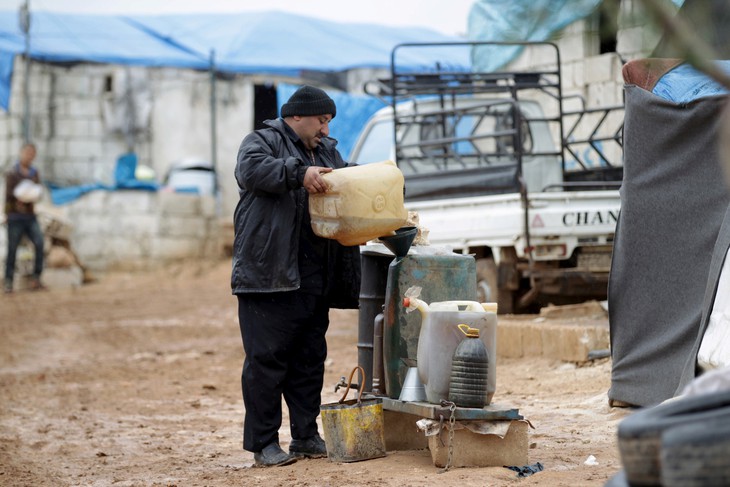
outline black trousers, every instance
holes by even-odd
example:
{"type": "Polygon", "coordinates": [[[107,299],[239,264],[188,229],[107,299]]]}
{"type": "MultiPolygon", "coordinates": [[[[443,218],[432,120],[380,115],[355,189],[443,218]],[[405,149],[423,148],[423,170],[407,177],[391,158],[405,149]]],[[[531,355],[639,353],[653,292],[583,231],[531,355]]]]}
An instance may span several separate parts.
{"type": "Polygon", "coordinates": [[[325,335],[329,324],[329,309],[324,297],[295,291],[291,292],[256,294],[237,294],[239,321],[245,355],[241,380],[245,412],[243,438],[243,446],[246,451],[258,452],[273,441],[278,442],[278,431],[282,422],[282,395],[289,410],[291,435],[293,439],[305,439],[318,433],[316,420],[320,408],[327,348],[325,335]]]}

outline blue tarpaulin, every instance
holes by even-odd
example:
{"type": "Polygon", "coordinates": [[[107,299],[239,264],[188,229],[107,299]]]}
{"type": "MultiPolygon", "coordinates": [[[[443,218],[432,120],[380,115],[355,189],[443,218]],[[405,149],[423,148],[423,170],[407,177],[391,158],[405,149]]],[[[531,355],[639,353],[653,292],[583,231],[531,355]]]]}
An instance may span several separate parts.
{"type": "MultiPolygon", "coordinates": [[[[467,37],[472,41],[506,42],[547,41],[556,33],[576,21],[586,17],[599,7],[603,0],[476,0],[469,13],[468,20],[467,37]]],[[[502,68],[516,58],[522,50],[521,46],[498,47],[480,46],[473,51],[472,60],[474,69],[487,72],[502,68]]],[[[672,0],[676,6],[681,6],[684,0],[672,0]]]]}
{"type": "MultiPolygon", "coordinates": [[[[206,70],[211,67],[211,54],[214,54],[215,69],[222,72],[268,74],[299,76],[302,71],[337,72],[355,68],[389,68],[391,51],[397,44],[409,42],[446,42],[463,40],[428,29],[413,27],[393,27],[370,24],[341,23],[281,12],[272,11],[229,14],[166,15],[128,16],[79,15],[44,12],[31,13],[30,54],[33,59],[61,63],[84,62],[180,67],[206,70]]],[[[0,105],[7,111],[13,55],[24,53],[24,36],[20,29],[17,12],[0,12],[0,105]]],[[[398,62],[423,68],[423,63],[433,63],[433,58],[412,57],[398,62]]],[[[467,67],[469,59],[440,60],[467,67]]]]}
{"type": "MultiPolygon", "coordinates": [[[[537,41],[546,41],[555,32],[588,15],[600,4],[602,0],[477,0],[469,11],[467,37],[473,41],[512,42],[537,41]]],[[[519,46],[512,46],[495,48],[490,46],[480,46],[474,49],[473,60],[475,68],[481,71],[492,71],[503,67],[514,59],[523,49],[519,46]]]]}
{"type": "Polygon", "coordinates": [[[104,190],[111,191],[123,189],[127,189],[151,191],[157,191],[160,185],[155,182],[145,181],[141,181],[136,178],[136,173],[138,158],[136,153],[128,153],[120,156],[117,160],[114,173],[115,182],[112,186],[99,183],[93,183],[69,187],[60,187],[53,185],[49,185],[51,199],[54,205],[61,205],[72,202],[87,193],[96,190],[104,190]]]}

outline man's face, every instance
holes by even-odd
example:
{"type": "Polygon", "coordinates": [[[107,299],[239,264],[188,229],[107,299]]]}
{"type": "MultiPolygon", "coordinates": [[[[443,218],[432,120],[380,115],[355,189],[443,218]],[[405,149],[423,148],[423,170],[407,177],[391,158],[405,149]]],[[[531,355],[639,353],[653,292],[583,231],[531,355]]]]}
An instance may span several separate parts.
{"type": "Polygon", "coordinates": [[[329,123],[332,119],[332,116],[328,114],[323,115],[309,116],[294,116],[291,126],[303,142],[306,148],[312,150],[318,146],[322,138],[329,135],[329,123]]]}
{"type": "Polygon", "coordinates": [[[21,149],[20,155],[20,163],[26,168],[30,167],[36,155],[36,149],[32,146],[26,146],[21,149]]]}

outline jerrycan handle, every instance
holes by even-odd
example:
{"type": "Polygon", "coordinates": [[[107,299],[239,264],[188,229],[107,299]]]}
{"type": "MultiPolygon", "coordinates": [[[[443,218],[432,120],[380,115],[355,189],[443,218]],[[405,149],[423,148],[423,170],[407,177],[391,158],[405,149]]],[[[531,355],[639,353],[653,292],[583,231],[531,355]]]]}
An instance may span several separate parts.
{"type": "Polygon", "coordinates": [[[451,303],[459,307],[461,311],[483,311],[483,306],[479,303],[474,301],[460,300],[448,301],[451,303]]]}
{"type": "Polygon", "coordinates": [[[469,338],[479,338],[479,329],[477,328],[471,328],[469,325],[465,324],[460,324],[456,326],[469,338]]]}
{"type": "Polygon", "coordinates": [[[358,365],[352,370],[348,380],[348,384],[342,397],[339,401],[340,404],[344,403],[351,387],[354,374],[358,369],[362,376],[362,380],[360,385],[359,392],[357,399],[357,403],[359,404],[361,403],[361,399],[366,381],[366,377],[364,369],[358,365]]]}

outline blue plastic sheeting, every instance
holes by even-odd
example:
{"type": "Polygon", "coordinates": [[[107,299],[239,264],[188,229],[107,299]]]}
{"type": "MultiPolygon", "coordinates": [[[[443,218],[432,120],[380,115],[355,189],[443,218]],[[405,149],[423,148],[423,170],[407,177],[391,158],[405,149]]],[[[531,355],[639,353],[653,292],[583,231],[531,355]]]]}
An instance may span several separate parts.
{"type": "MultiPolygon", "coordinates": [[[[33,59],[54,62],[76,62],[80,61],[158,66],[170,65],[205,69],[208,65],[207,55],[202,56],[181,50],[170,42],[150,35],[132,24],[123,17],[115,16],[75,15],[44,12],[33,12],[31,16],[30,43],[30,54],[33,59]]],[[[24,52],[24,37],[18,26],[18,15],[13,12],[0,12],[0,38],[7,42],[0,42],[0,51],[18,53],[24,52]]]]}
{"type": "MultiPolygon", "coordinates": [[[[464,40],[425,28],[380,26],[372,24],[341,23],[274,11],[233,14],[217,14],[130,16],[77,15],[34,11],[31,16],[30,42],[30,58],[51,62],[90,62],[209,69],[213,52],[216,70],[237,73],[273,74],[298,76],[305,70],[336,72],[358,67],[389,68],[391,51],[397,44],[411,42],[446,42],[464,40]]],[[[7,55],[24,53],[24,37],[18,25],[17,12],[0,12],[0,56],[0,69],[7,73],[7,55]]],[[[422,68],[424,63],[432,63],[434,59],[412,56],[398,62],[422,68]]],[[[441,59],[445,63],[468,65],[469,59],[441,59]]],[[[10,85],[0,76],[1,89],[9,93],[10,85]]]]}
{"type": "MultiPolygon", "coordinates": [[[[730,91],[705,74],[698,71],[689,64],[684,63],[664,74],[659,80],[652,91],[657,95],[668,100],[679,104],[705,97],[728,94],[730,91]]],[[[730,75],[730,61],[715,61],[725,73],[730,75]]]]}
{"type": "MultiPolygon", "coordinates": [[[[552,34],[587,16],[600,4],[602,0],[477,0],[471,8],[468,18],[467,37],[473,41],[516,42],[548,40],[552,34]]],[[[503,67],[517,57],[523,48],[519,46],[479,46],[473,50],[472,61],[475,69],[481,71],[493,71],[503,67]]]]}
{"type": "Polygon", "coordinates": [[[120,156],[117,160],[114,173],[115,183],[113,186],[106,185],[99,183],[95,183],[69,187],[65,187],[49,186],[51,199],[54,205],[60,205],[72,202],[87,193],[96,190],[106,190],[110,191],[123,189],[127,189],[151,191],[157,191],[159,187],[158,183],[137,180],[135,176],[138,160],[136,153],[128,153],[120,156]]]}
{"type": "MultiPolygon", "coordinates": [[[[471,8],[468,18],[467,37],[472,41],[511,42],[538,41],[547,41],[554,34],[576,21],[588,16],[601,4],[603,0],[477,0],[471,8]]],[[[475,48],[472,57],[474,69],[488,72],[502,68],[517,57],[523,48],[519,46],[480,46],[475,48]]],[[[672,0],[676,6],[681,6],[684,0],[672,0]]]]}
{"type": "Polygon", "coordinates": [[[10,89],[12,78],[14,55],[13,53],[5,52],[0,52],[0,107],[7,109],[10,99],[10,89]]]}
{"type": "MultiPolygon", "coordinates": [[[[235,72],[261,72],[291,75],[297,75],[301,70],[338,71],[362,67],[389,67],[391,50],[398,44],[409,42],[446,42],[464,40],[457,37],[445,35],[429,29],[414,27],[389,27],[375,24],[341,23],[277,11],[231,14],[177,15],[127,17],[130,21],[169,41],[174,40],[178,45],[206,56],[214,49],[216,66],[219,70],[235,72]]],[[[432,63],[432,58],[412,56],[399,61],[422,68],[424,63],[432,63]]],[[[468,63],[469,59],[460,59],[461,63],[468,63]]]]}
{"type": "MultiPolygon", "coordinates": [[[[362,129],[370,117],[378,110],[388,105],[377,99],[366,95],[353,95],[343,92],[331,90],[327,90],[329,95],[334,101],[337,108],[337,116],[330,122],[330,136],[338,140],[338,149],[343,158],[347,159],[362,129]]],[[[299,85],[277,84],[277,103],[280,114],[281,107],[299,87],[299,85]]]]}
{"type": "Polygon", "coordinates": [[[113,190],[114,187],[105,185],[98,183],[91,183],[93,184],[88,184],[70,187],[58,187],[53,185],[49,185],[50,194],[51,200],[54,205],[61,205],[72,202],[89,192],[97,190],[113,190]]]}

